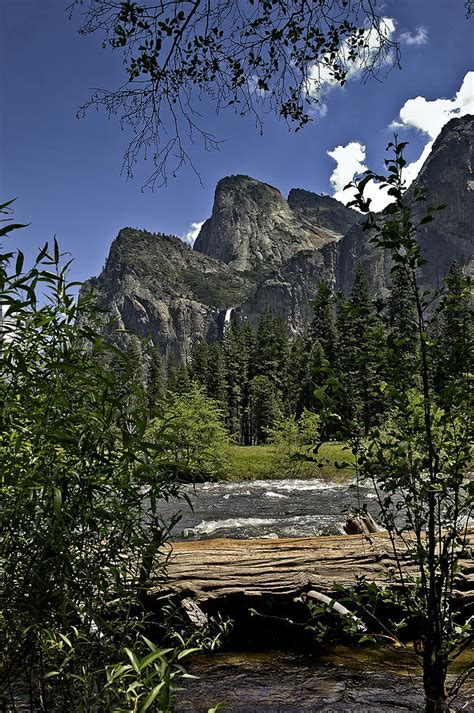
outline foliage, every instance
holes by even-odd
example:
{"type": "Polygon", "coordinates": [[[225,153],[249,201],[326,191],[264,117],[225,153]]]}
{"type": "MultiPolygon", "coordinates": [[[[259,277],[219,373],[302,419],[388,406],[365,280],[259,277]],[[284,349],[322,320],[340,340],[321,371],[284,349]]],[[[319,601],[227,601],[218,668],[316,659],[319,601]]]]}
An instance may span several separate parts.
{"type": "MultiPolygon", "coordinates": [[[[147,414],[142,387],[132,378],[117,379],[109,367],[111,355],[123,365],[123,375],[133,376],[135,366],[127,355],[111,345],[92,328],[96,312],[87,299],[74,300],[75,284],[68,282],[68,264],[63,265],[56,241],[50,250],[45,244],[31,268],[25,268],[22,252],[6,251],[0,257],[0,482],[2,507],[0,532],[1,696],[5,704],[17,685],[26,685],[32,700],[44,710],[79,711],[113,710],[113,705],[128,707],[126,696],[108,684],[106,671],[124,648],[143,656],[143,629],[153,630],[153,620],[145,613],[144,596],[149,586],[163,580],[165,563],[158,550],[167,537],[167,524],[162,521],[156,506],[159,498],[179,495],[179,487],[173,477],[162,478],[156,464],[156,448],[146,440],[147,414]]],[[[8,215],[0,235],[1,239],[18,226],[8,222],[8,215]]],[[[10,204],[1,205],[0,211],[7,214],[10,204]]],[[[169,669],[175,676],[176,666],[171,660],[169,669]]]]}
{"type": "Polygon", "coordinates": [[[390,37],[387,25],[375,9],[374,3],[364,0],[324,0],[302,6],[295,0],[268,0],[264,2],[220,0],[204,3],[199,0],[187,5],[176,0],[158,4],[141,0],[71,0],[70,8],[84,8],[82,34],[99,33],[103,38],[103,45],[123,53],[127,79],[117,91],[97,90],[82,110],[103,105],[109,114],[118,114],[123,125],[130,126],[134,136],[124,156],[124,171],[132,176],[134,164],[141,156],[152,159],[154,168],[147,184],[163,183],[184,164],[191,161],[188,150],[198,136],[206,149],[218,148],[219,142],[200,122],[199,101],[203,96],[218,110],[232,106],[238,115],[253,115],[261,130],[261,116],[270,109],[298,130],[310,121],[312,106],[317,105],[324,81],[344,85],[351,70],[357,66],[366,77],[376,74],[382,66],[398,64],[398,46],[390,37]]]}
{"type": "Polygon", "coordinates": [[[254,366],[253,357],[255,346],[255,335],[252,327],[242,325],[239,319],[233,318],[225,330],[222,347],[227,387],[227,403],[226,416],[227,424],[231,437],[240,442],[248,444],[252,442],[251,423],[250,388],[250,382],[254,374],[254,366]]]}
{"type": "Polygon", "coordinates": [[[368,281],[364,271],[358,268],[348,301],[340,296],[338,325],[339,337],[339,346],[337,358],[340,379],[344,390],[344,415],[351,432],[360,429],[366,436],[371,427],[377,423],[383,410],[383,399],[380,387],[382,380],[382,365],[384,361],[384,335],[381,321],[370,295],[368,281]]]}
{"type": "Polygon", "coordinates": [[[338,345],[338,332],[334,317],[334,300],[331,288],[327,282],[321,281],[317,287],[316,296],[312,303],[314,315],[308,330],[308,335],[313,343],[316,341],[321,345],[325,358],[331,366],[334,366],[337,357],[338,345]]]}
{"type": "Polygon", "coordinates": [[[451,397],[456,395],[459,389],[469,391],[473,370],[473,362],[474,356],[472,346],[474,332],[471,307],[472,293],[470,280],[462,272],[461,267],[454,262],[446,278],[446,293],[438,309],[435,319],[435,331],[437,338],[437,352],[434,358],[434,385],[445,406],[449,408],[451,397]]]}
{"type": "Polygon", "coordinates": [[[222,413],[214,401],[207,397],[199,387],[192,385],[187,392],[177,396],[170,395],[163,408],[163,413],[151,422],[147,436],[157,449],[157,454],[154,462],[160,470],[172,472],[179,481],[199,481],[222,477],[226,474],[228,466],[227,452],[229,443],[228,435],[223,424],[222,413]]]}
{"type": "Polygon", "coordinates": [[[251,434],[252,442],[257,443],[261,443],[267,440],[269,431],[274,425],[281,415],[280,403],[277,392],[275,393],[274,385],[268,376],[264,375],[259,375],[254,377],[250,383],[250,392],[251,434]]]}
{"type": "Polygon", "coordinates": [[[269,310],[264,313],[260,320],[257,331],[254,355],[254,366],[256,375],[268,378],[272,386],[278,393],[282,393],[284,387],[285,365],[288,354],[289,337],[285,324],[280,316],[274,314],[269,310]]]}
{"type": "MultiPolygon", "coordinates": [[[[417,650],[421,658],[427,712],[448,711],[446,679],[449,662],[469,645],[473,637],[471,625],[457,612],[454,592],[461,559],[469,556],[466,536],[473,505],[473,487],[466,475],[472,459],[472,408],[467,387],[470,375],[467,371],[471,359],[464,360],[472,350],[472,332],[459,333],[458,328],[466,319],[466,282],[461,290],[453,287],[461,282],[448,277],[446,294],[439,309],[450,321],[449,309],[460,318],[451,333],[452,349],[440,350],[442,342],[429,328],[428,315],[434,296],[422,291],[418,284],[418,270],[426,262],[417,241],[419,227],[432,221],[440,208],[427,207],[426,212],[417,222],[413,222],[411,204],[404,195],[403,169],[406,163],[403,157],[404,143],[389,143],[394,158],[387,159],[388,177],[377,175],[370,171],[355,186],[357,193],[354,204],[369,215],[365,225],[372,231],[373,241],[379,248],[389,251],[392,262],[392,276],[409,287],[410,303],[406,313],[416,326],[416,343],[410,351],[409,358],[414,370],[413,377],[414,389],[407,390],[405,345],[391,341],[390,348],[402,347],[398,368],[393,358],[390,381],[380,384],[381,391],[389,397],[392,411],[382,429],[373,424],[364,438],[356,428],[350,439],[359,477],[371,479],[378,497],[382,522],[390,534],[397,566],[395,577],[402,589],[396,598],[406,617],[417,617],[422,629],[422,650],[417,650]],[[381,216],[370,213],[370,199],[364,199],[364,189],[371,180],[387,188],[394,201],[381,216]],[[408,577],[402,566],[407,559],[414,561],[418,573],[414,579],[408,577]],[[434,366],[441,363],[443,376],[436,393],[433,382],[434,366]],[[461,361],[453,355],[463,353],[461,361]]],[[[325,387],[326,405],[330,412],[345,400],[345,387],[334,377],[325,387]]],[[[424,189],[415,189],[409,200],[419,203],[426,200],[424,189]]],[[[358,305],[348,308],[348,316],[359,317],[358,305]]],[[[456,683],[450,691],[454,695],[457,689],[456,683]]]]}
{"type": "Polygon", "coordinates": [[[165,370],[164,363],[158,348],[153,346],[149,348],[148,353],[149,360],[146,378],[146,393],[147,405],[150,413],[154,414],[158,408],[164,397],[165,391],[165,370]]]}
{"type": "Polygon", "coordinates": [[[300,418],[288,417],[278,419],[269,431],[269,441],[274,445],[273,466],[275,473],[288,478],[299,478],[304,474],[307,461],[305,457],[309,452],[313,444],[319,441],[319,419],[317,415],[305,410],[300,418]]]}

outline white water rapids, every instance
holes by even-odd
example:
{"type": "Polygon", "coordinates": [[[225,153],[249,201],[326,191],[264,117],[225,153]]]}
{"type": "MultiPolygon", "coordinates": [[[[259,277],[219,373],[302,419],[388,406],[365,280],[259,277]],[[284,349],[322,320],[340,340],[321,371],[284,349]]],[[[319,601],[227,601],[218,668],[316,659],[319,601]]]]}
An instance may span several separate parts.
{"type": "Polygon", "coordinates": [[[173,533],[176,538],[205,539],[215,537],[235,537],[239,538],[262,537],[292,537],[342,533],[348,513],[366,503],[370,512],[375,513],[377,509],[372,492],[367,488],[357,489],[353,482],[341,484],[323,480],[274,480],[243,481],[238,483],[208,482],[186,487],[186,492],[192,504],[192,509],[185,503],[163,503],[161,510],[166,517],[178,510],[182,510],[182,516],[173,533]]]}

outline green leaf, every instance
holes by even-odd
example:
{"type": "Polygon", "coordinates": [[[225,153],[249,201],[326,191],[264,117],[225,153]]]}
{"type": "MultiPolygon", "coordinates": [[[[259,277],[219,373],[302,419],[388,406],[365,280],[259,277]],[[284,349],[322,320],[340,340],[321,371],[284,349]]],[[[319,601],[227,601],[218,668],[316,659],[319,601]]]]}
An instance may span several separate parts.
{"type": "Polygon", "coordinates": [[[24,260],[24,254],[20,251],[18,251],[17,256],[15,267],[15,273],[17,277],[22,271],[24,260]]]}
{"type": "Polygon", "coordinates": [[[143,701],[140,708],[141,711],[147,711],[151,705],[155,700],[166,682],[163,681],[156,685],[150,692],[143,701]]]}
{"type": "Polygon", "coordinates": [[[133,651],[128,648],[125,648],[125,652],[129,658],[136,673],[140,673],[140,666],[138,658],[134,653],[133,651]]]}

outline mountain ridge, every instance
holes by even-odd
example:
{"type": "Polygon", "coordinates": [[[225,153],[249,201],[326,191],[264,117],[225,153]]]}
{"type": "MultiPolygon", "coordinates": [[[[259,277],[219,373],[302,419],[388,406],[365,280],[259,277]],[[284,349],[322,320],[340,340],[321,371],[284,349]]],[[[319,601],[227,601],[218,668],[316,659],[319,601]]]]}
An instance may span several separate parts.
{"type": "MultiPolygon", "coordinates": [[[[221,335],[231,307],[243,318],[255,324],[268,308],[280,314],[293,334],[301,333],[311,318],[310,302],[320,281],[327,280],[335,290],[349,291],[358,265],[366,271],[374,295],[386,295],[389,285],[391,264],[389,256],[370,242],[370,234],[361,227],[362,216],[330,197],[295,188],[286,199],[277,188],[248,176],[236,175],[223,178],[217,184],[212,215],[204,224],[193,248],[174,236],[128,228],[122,229],[112,244],[104,269],[99,276],[87,282],[84,289],[94,289],[103,308],[109,310],[116,325],[150,337],[166,356],[179,362],[187,361],[195,338],[214,339],[221,335]]],[[[407,196],[410,202],[415,185],[427,185],[431,204],[447,203],[447,209],[437,214],[437,220],[420,230],[420,241],[429,261],[421,274],[423,286],[438,288],[454,259],[468,272],[473,273],[474,177],[474,116],[451,120],[443,129],[407,196]]],[[[414,212],[423,210],[423,205],[414,203],[414,212]]]]}

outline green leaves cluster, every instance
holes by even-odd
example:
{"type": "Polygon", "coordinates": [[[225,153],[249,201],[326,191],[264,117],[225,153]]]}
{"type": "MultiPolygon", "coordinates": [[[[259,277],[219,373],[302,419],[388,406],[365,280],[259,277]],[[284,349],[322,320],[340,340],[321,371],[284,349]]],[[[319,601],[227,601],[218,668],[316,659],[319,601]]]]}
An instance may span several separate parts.
{"type": "MultiPolygon", "coordinates": [[[[97,311],[86,298],[75,299],[76,285],[68,281],[68,264],[63,265],[56,240],[51,248],[45,244],[31,267],[26,267],[21,251],[2,252],[0,256],[0,481],[1,512],[0,535],[0,675],[3,702],[23,687],[42,710],[94,711],[114,709],[106,672],[124,647],[144,656],[143,627],[154,630],[144,605],[147,588],[163,580],[165,560],[159,549],[167,537],[167,524],[162,522],[157,506],[159,498],[179,495],[179,485],[174,477],[164,477],[156,463],[156,446],[147,440],[148,414],[140,385],[132,379],[118,379],[110,366],[112,355],[130,371],[127,354],[113,347],[93,326],[97,311]]],[[[1,227],[1,239],[20,226],[8,221],[9,202],[0,206],[7,224],[1,227]]]]}
{"type": "Polygon", "coordinates": [[[282,475],[288,478],[300,478],[304,473],[310,451],[319,440],[319,419],[317,415],[305,410],[299,419],[292,417],[281,418],[277,420],[269,432],[269,441],[274,447],[273,460],[272,464],[275,474],[282,475]]]}
{"type": "Polygon", "coordinates": [[[181,482],[193,482],[221,478],[227,473],[229,460],[228,456],[229,438],[223,423],[222,413],[217,404],[203,393],[202,389],[195,385],[191,385],[188,391],[180,395],[169,394],[162,406],[162,416],[158,415],[151,423],[146,436],[156,447],[155,463],[161,472],[169,471],[175,479],[181,482]]]}

